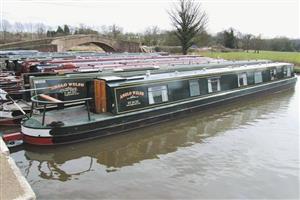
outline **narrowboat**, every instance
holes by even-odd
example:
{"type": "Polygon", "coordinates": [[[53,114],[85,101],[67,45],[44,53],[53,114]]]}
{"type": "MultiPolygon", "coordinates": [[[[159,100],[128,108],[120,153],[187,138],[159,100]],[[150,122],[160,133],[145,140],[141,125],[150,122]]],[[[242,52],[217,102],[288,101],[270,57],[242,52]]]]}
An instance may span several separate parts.
{"type": "MultiPolygon", "coordinates": [[[[189,146],[195,143],[190,141],[201,141],[205,138],[213,136],[222,130],[222,132],[234,129],[248,123],[252,123],[269,112],[275,113],[286,105],[294,93],[290,91],[284,93],[271,95],[267,97],[263,96],[255,101],[248,99],[238,104],[238,109],[234,103],[225,107],[227,108],[217,109],[211,112],[208,109],[205,113],[213,115],[207,118],[199,117],[194,117],[198,115],[187,116],[188,124],[197,124],[197,128],[198,132],[206,134],[192,134],[189,130],[194,130],[193,127],[186,127],[186,120],[169,123],[167,127],[159,126],[149,130],[136,132],[132,135],[126,134],[120,134],[118,139],[113,138],[109,138],[105,140],[93,140],[88,142],[88,145],[83,142],[76,144],[75,149],[80,149],[80,151],[65,151],[64,145],[56,146],[55,151],[49,151],[49,148],[41,148],[37,146],[30,145],[24,146],[24,152],[26,157],[30,160],[34,160],[37,164],[31,167],[46,165],[53,166],[49,168],[55,170],[52,174],[56,177],[55,172],[60,174],[63,173],[69,177],[68,171],[64,171],[63,166],[56,163],[63,163],[67,160],[76,162],[76,160],[86,156],[90,157],[98,163],[107,167],[107,171],[112,168],[119,168],[132,165],[146,159],[153,159],[159,155],[175,152],[179,146],[189,146]],[[273,97],[282,102],[276,107],[274,107],[273,97]],[[223,118],[226,117],[226,123],[218,118],[223,118]],[[255,108],[249,110],[249,106],[255,108]],[[138,135],[136,133],[144,133],[138,135]]],[[[48,173],[50,171],[44,171],[42,166],[40,173],[48,173]]],[[[44,170],[50,170],[48,168],[44,170]]]]}
{"type": "MultiPolygon", "coordinates": [[[[30,113],[31,105],[30,97],[36,95],[46,93],[58,93],[60,100],[68,101],[86,97],[91,97],[90,86],[92,84],[92,80],[100,76],[120,76],[127,77],[140,75],[144,75],[150,69],[152,74],[156,74],[179,71],[188,71],[197,70],[205,68],[223,68],[227,66],[235,66],[267,63],[270,61],[264,60],[234,61],[227,61],[219,62],[219,59],[212,62],[201,64],[173,65],[175,66],[158,66],[148,67],[142,66],[134,68],[128,67],[130,68],[124,67],[111,70],[112,69],[95,72],[73,73],[59,74],[52,72],[25,73],[22,75],[23,85],[24,89],[12,91],[8,93],[0,88],[0,102],[3,101],[2,110],[0,107],[0,125],[19,125],[21,121],[25,116],[24,113],[30,113]],[[75,82],[78,84],[70,84],[75,82]]],[[[36,104],[34,112],[39,112],[42,108],[41,104],[36,104]]],[[[47,106],[47,110],[57,107],[57,105],[47,106]]],[[[71,105],[77,104],[72,101],[71,105]]],[[[202,61],[207,61],[204,57],[202,61]]],[[[64,104],[65,108],[69,104],[64,104]]],[[[78,105],[83,102],[77,102],[78,105]]]]}
{"type": "MultiPolygon", "coordinates": [[[[89,87],[90,94],[88,97],[75,100],[63,101],[50,94],[39,94],[32,97],[33,104],[42,104],[45,109],[39,114],[30,113],[22,123],[21,128],[21,133],[25,143],[37,145],[50,145],[61,144],[84,140],[119,133],[133,129],[136,129],[165,121],[189,112],[199,110],[225,102],[229,102],[239,98],[256,94],[263,93],[272,92],[294,87],[297,80],[293,70],[293,65],[288,63],[267,63],[263,64],[256,64],[245,66],[240,66],[183,71],[155,74],[147,73],[143,75],[125,77],[119,76],[103,76],[95,78],[90,82],[89,87]],[[64,104],[80,101],[85,104],[64,108],[64,104]],[[47,106],[55,104],[58,105],[58,109],[47,111],[47,106]]],[[[74,85],[82,83],[69,83],[74,85]]]]}

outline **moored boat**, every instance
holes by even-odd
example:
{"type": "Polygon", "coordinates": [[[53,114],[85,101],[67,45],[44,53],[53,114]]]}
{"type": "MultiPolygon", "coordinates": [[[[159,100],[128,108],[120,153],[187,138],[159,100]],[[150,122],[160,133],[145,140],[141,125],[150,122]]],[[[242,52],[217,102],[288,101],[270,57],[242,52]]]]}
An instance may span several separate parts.
{"type": "MultiPolygon", "coordinates": [[[[8,92],[0,89],[0,101],[10,101],[10,97],[15,100],[23,100],[27,102],[27,104],[31,104],[30,100],[31,96],[47,92],[50,93],[63,93],[64,99],[69,100],[77,99],[87,94],[88,86],[91,81],[95,78],[102,76],[124,76],[128,77],[132,76],[143,75],[148,71],[151,71],[151,74],[156,74],[179,71],[186,71],[199,70],[205,68],[222,68],[230,66],[250,65],[267,63],[270,61],[262,60],[251,60],[249,61],[226,61],[218,63],[210,63],[198,65],[189,65],[162,66],[131,68],[123,68],[113,69],[95,72],[73,73],[60,74],[54,73],[27,73],[23,74],[23,88],[21,89],[8,92]],[[76,82],[81,84],[70,84],[76,82]],[[84,86],[82,87],[82,83],[84,86]]],[[[7,108],[6,111],[10,111],[7,108]]],[[[36,107],[37,110],[40,109],[36,107]]]]}
{"type": "Polygon", "coordinates": [[[47,145],[62,144],[104,136],[139,128],[172,119],[190,111],[200,110],[207,107],[227,101],[231,101],[241,97],[250,97],[251,95],[276,91],[294,86],[297,79],[294,75],[293,69],[293,65],[288,63],[268,63],[243,66],[230,67],[174,72],[150,75],[150,74],[126,77],[118,76],[102,76],[91,80],[90,89],[91,97],[74,100],[85,102],[84,105],[58,109],[59,110],[46,111],[46,106],[53,104],[62,105],[71,101],[62,101],[48,95],[40,94],[33,97],[31,101],[44,105],[45,110],[39,114],[33,114],[23,121],[21,131],[25,142],[37,145],[47,145]]]}

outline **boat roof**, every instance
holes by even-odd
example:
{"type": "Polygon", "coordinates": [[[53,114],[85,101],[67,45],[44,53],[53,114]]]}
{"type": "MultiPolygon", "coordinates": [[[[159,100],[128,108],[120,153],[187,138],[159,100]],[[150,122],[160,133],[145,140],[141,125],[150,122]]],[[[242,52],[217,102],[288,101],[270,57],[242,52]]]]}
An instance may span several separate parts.
{"type": "MultiPolygon", "coordinates": [[[[159,67],[152,67],[151,71],[151,75],[158,74],[167,73],[171,73],[177,71],[186,71],[199,70],[203,68],[222,68],[230,66],[236,67],[234,66],[249,65],[266,63],[270,63],[270,61],[268,60],[243,60],[241,61],[232,61],[216,62],[200,64],[186,65],[163,66],[158,68],[159,67]]],[[[126,81],[125,77],[130,77],[140,75],[144,75],[146,71],[146,70],[150,70],[149,67],[145,68],[141,67],[136,70],[124,70],[104,69],[101,71],[80,73],[76,72],[65,73],[64,75],[54,76],[31,76],[30,78],[31,80],[50,79],[63,79],[67,78],[68,79],[72,77],[74,78],[79,77],[95,77],[93,78],[102,77],[106,77],[105,79],[109,79],[107,77],[114,76],[119,77],[120,77],[126,81]]],[[[105,81],[110,82],[110,79],[105,81]]],[[[125,69],[123,68],[118,68],[121,69],[125,69]]]]}
{"type": "Polygon", "coordinates": [[[145,75],[133,76],[129,77],[115,76],[106,76],[98,77],[97,79],[105,80],[110,87],[115,87],[124,86],[130,84],[137,84],[147,82],[153,82],[161,80],[178,79],[187,78],[185,77],[201,76],[216,75],[216,77],[222,74],[235,73],[239,73],[249,71],[258,71],[267,68],[271,68],[283,66],[292,65],[291,63],[275,62],[271,63],[260,64],[248,65],[234,66],[229,66],[222,68],[215,68],[205,69],[207,68],[197,70],[187,71],[177,71],[168,73],[154,74],[150,74],[149,70],[145,75]]]}

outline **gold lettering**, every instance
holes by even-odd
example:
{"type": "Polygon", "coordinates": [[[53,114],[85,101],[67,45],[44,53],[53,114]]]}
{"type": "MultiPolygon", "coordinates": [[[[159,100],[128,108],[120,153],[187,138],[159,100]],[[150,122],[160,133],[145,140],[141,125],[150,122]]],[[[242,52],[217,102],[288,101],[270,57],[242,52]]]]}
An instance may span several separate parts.
{"type": "Polygon", "coordinates": [[[120,95],[120,99],[123,100],[121,99],[126,98],[132,96],[144,96],[144,92],[142,91],[127,91],[129,92],[125,92],[121,94],[120,95]]]}

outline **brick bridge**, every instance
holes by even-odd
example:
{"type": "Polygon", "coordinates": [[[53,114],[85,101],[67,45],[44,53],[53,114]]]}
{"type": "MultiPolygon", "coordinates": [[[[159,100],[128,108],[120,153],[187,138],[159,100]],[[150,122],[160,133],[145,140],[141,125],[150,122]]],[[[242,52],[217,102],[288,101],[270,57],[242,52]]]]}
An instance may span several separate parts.
{"type": "Polygon", "coordinates": [[[42,39],[38,40],[26,41],[10,43],[0,45],[0,50],[19,50],[23,49],[30,50],[34,50],[56,52],[61,52],[66,51],[73,47],[84,44],[88,44],[92,43],[100,47],[107,52],[140,52],[141,50],[139,43],[119,40],[114,40],[103,36],[95,35],[72,35],[70,36],[58,37],[42,39]]]}

